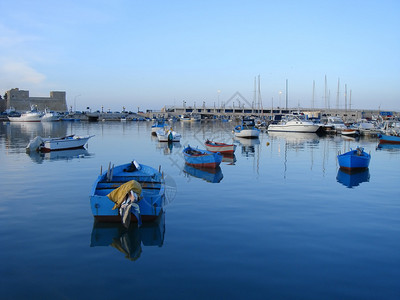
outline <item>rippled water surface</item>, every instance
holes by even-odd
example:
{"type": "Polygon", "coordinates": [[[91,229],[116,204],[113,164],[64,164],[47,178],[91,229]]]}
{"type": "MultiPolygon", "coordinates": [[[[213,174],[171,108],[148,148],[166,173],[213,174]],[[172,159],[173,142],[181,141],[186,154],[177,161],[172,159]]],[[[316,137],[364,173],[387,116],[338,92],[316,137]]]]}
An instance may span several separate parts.
{"type": "Polygon", "coordinates": [[[399,193],[400,147],[377,148],[377,139],[346,140],[339,136],[319,137],[313,134],[261,133],[259,140],[233,140],[238,145],[234,157],[226,157],[220,168],[212,172],[186,167],[181,152],[185,145],[202,147],[207,138],[223,142],[232,142],[234,123],[209,122],[203,123],[176,123],[171,126],[183,136],[181,142],[173,145],[161,144],[151,134],[151,122],[105,122],[93,123],[77,122],[0,124],[0,299],[118,299],[122,297],[146,299],[318,299],[400,299],[400,197],[399,193]],[[95,223],[90,210],[89,199],[90,189],[102,166],[104,171],[109,163],[117,165],[134,160],[163,170],[166,175],[168,203],[165,213],[158,222],[124,230],[118,223],[113,226],[95,223]],[[43,154],[25,154],[25,145],[35,136],[60,136],[69,134],[92,135],[86,150],[61,151],[43,154]],[[372,155],[369,171],[350,175],[339,170],[336,155],[359,145],[372,155]]]}

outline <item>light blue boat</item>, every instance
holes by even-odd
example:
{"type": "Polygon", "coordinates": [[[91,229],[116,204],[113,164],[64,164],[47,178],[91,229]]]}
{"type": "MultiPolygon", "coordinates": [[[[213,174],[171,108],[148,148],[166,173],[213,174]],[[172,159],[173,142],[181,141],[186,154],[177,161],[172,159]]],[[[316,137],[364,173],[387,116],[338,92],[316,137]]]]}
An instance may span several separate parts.
{"type": "MultiPolygon", "coordinates": [[[[97,178],[92,187],[90,195],[90,202],[92,213],[96,220],[103,222],[121,222],[121,217],[119,213],[119,209],[113,209],[115,204],[107,195],[127,182],[134,180],[138,182],[142,188],[141,195],[142,199],[138,203],[140,212],[139,216],[142,221],[153,221],[162,213],[165,200],[165,181],[161,173],[153,168],[133,161],[134,162],[113,167],[109,166],[108,170],[104,172],[97,178]]],[[[132,210],[131,222],[139,221],[136,213],[132,210]]]]}
{"type": "Polygon", "coordinates": [[[357,170],[364,169],[368,168],[370,162],[370,158],[371,158],[370,154],[366,153],[363,148],[357,146],[356,150],[352,150],[343,154],[340,154],[337,156],[340,168],[342,169],[349,170],[357,170]]]}
{"type": "Polygon", "coordinates": [[[220,152],[215,153],[210,151],[192,148],[189,144],[183,151],[185,161],[187,165],[190,165],[195,167],[206,168],[217,168],[220,164],[222,162],[223,156],[220,152]]]}

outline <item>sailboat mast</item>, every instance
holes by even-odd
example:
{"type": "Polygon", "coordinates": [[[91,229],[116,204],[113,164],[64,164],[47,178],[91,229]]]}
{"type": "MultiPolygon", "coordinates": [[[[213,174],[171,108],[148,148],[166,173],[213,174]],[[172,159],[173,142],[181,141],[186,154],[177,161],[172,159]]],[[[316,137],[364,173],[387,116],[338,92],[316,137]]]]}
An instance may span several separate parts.
{"type": "Polygon", "coordinates": [[[352,106],[351,101],[352,95],[352,91],[350,88],[349,102],[349,108],[351,112],[351,104],[352,106]]]}
{"type": "Polygon", "coordinates": [[[315,80],[313,80],[313,86],[312,101],[312,109],[314,109],[314,106],[315,102],[314,104],[315,94],[315,80]]]}
{"type": "Polygon", "coordinates": [[[253,105],[252,109],[254,109],[256,106],[256,77],[254,77],[254,90],[253,101],[253,105]]]}
{"type": "Polygon", "coordinates": [[[340,87],[340,78],[338,78],[337,92],[336,103],[336,108],[338,111],[339,107],[339,101],[340,89],[339,91],[340,87]]]}
{"type": "Polygon", "coordinates": [[[260,112],[261,114],[260,109],[262,110],[262,101],[260,87],[260,75],[258,75],[258,104],[259,114],[260,112]]]}
{"type": "Polygon", "coordinates": [[[325,84],[324,93],[325,109],[327,109],[327,77],[325,74],[325,84]]]}
{"type": "Polygon", "coordinates": [[[288,108],[288,79],[286,79],[286,96],[285,94],[286,98],[286,111],[288,108]]]}

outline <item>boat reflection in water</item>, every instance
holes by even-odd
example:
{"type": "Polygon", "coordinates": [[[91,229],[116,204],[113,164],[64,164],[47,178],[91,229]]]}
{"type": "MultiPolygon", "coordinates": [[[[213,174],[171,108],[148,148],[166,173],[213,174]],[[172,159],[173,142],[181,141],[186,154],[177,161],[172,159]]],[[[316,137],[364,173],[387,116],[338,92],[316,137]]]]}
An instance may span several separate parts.
{"type": "Polygon", "coordinates": [[[336,179],[339,182],[345,186],[349,188],[351,188],[355,187],[364,182],[369,182],[370,176],[369,170],[368,168],[360,171],[350,171],[340,168],[339,168],[336,179]]]}
{"type": "Polygon", "coordinates": [[[163,245],[165,233],[165,213],[161,213],[155,222],[144,222],[141,227],[138,227],[137,223],[131,223],[129,228],[125,228],[122,223],[110,223],[94,222],[91,237],[90,247],[110,246],[116,249],[125,255],[125,258],[134,261],[138,259],[142,252],[142,245],[146,247],[149,246],[155,246],[162,247],[163,245]]]}
{"type": "Polygon", "coordinates": [[[378,150],[382,150],[390,152],[400,152],[400,144],[390,144],[382,143],[384,144],[379,143],[376,149],[378,150]]]}
{"type": "Polygon", "coordinates": [[[190,166],[185,164],[183,171],[187,174],[194,177],[199,178],[211,183],[219,183],[223,178],[222,170],[219,166],[216,168],[202,168],[190,166]]]}
{"type": "Polygon", "coordinates": [[[33,151],[29,153],[28,154],[32,160],[33,161],[37,163],[41,163],[45,160],[55,161],[58,160],[70,160],[78,158],[87,158],[93,155],[89,153],[87,149],[83,148],[82,148],[77,149],[63,150],[47,152],[46,153],[33,151]]]}
{"type": "Polygon", "coordinates": [[[255,149],[257,145],[260,145],[260,139],[251,139],[239,137],[236,137],[233,139],[241,145],[241,152],[243,156],[247,157],[252,156],[250,157],[255,156],[255,149]]]}
{"type": "Polygon", "coordinates": [[[181,142],[158,142],[158,143],[156,147],[162,151],[164,155],[170,155],[173,151],[174,148],[177,149],[182,147],[183,146],[179,143],[181,142]]]}
{"type": "Polygon", "coordinates": [[[235,154],[223,154],[222,162],[225,162],[231,165],[234,165],[236,161],[236,157],[235,154]]]}

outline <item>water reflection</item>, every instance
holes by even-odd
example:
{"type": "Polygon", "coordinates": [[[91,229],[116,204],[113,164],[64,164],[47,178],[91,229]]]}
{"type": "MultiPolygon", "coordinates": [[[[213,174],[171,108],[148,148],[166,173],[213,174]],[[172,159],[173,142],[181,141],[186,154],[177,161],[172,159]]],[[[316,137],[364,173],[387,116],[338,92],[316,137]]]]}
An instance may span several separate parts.
{"type": "Polygon", "coordinates": [[[165,213],[162,213],[156,222],[146,222],[139,228],[136,223],[132,223],[129,228],[125,228],[121,223],[108,223],[94,222],[91,237],[91,242],[90,247],[110,246],[116,249],[125,255],[126,258],[132,261],[138,260],[142,252],[142,246],[155,246],[162,247],[163,245],[165,233],[165,213]]]}
{"type": "Polygon", "coordinates": [[[339,182],[345,186],[349,188],[351,188],[355,187],[364,182],[369,182],[370,176],[369,169],[364,170],[360,171],[350,171],[339,168],[336,179],[339,182]]]}
{"type": "Polygon", "coordinates": [[[251,157],[255,156],[255,149],[260,143],[260,142],[259,138],[255,139],[251,139],[239,137],[235,137],[234,140],[240,144],[241,148],[241,152],[243,156],[248,157],[250,156],[251,157]]]}
{"type": "Polygon", "coordinates": [[[187,174],[194,177],[199,178],[211,183],[219,183],[223,178],[223,176],[221,168],[219,167],[215,169],[207,168],[197,168],[185,164],[183,171],[187,174]]]}
{"type": "Polygon", "coordinates": [[[377,148],[375,149],[380,150],[382,150],[390,152],[400,152],[400,144],[378,144],[377,148]]]}
{"type": "Polygon", "coordinates": [[[223,154],[223,157],[222,162],[224,162],[229,164],[234,165],[236,161],[236,157],[235,154],[223,154]]]}
{"type": "Polygon", "coordinates": [[[308,146],[310,145],[314,147],[315,147],[315,145],[319,144],[320,138],[316,133],[307,133],[285,132],[269,132],[268,134],[269,138],[270,136],[271,142],[276,140],[283,139],[288,147],[288,148],[293,149],[305,149],[307,145],[308,146]]]}
{"type": "Polygon", "coordinates": [[[93,155],[88,152],[88,150],[84,148],[79,148],[81,149],[73,149],[67,150],[53,151],[45,153],[44,153],[33,151],[27,154],[35,163],[43,163],[44,160],[54,161],[59,160],[69,160],[79,158],[87,158],[93,155]]]}
{"type": "Polygon", "coordinates": [[[181,142],[158,142],[158,143],[156,147],[161,150],[164,155],[168,155],[172,154],[174,148],[177,149],[181,148],[183,146],[179,143],[181,142]]]}
{"type": "Polygon", "coordinates": [[[6,125],[0,126],[0,136],[3,137],[4,135],[4,141],[7,148],[12,149],[17,149],[22,151],[20,152],[25,152],[25,148],[29,142],[31,140],[37,136],[47,137],[52,136],[52,137],[63,136],[67,136],[68,126],[63,122],[11,122],[6,125]]]}

